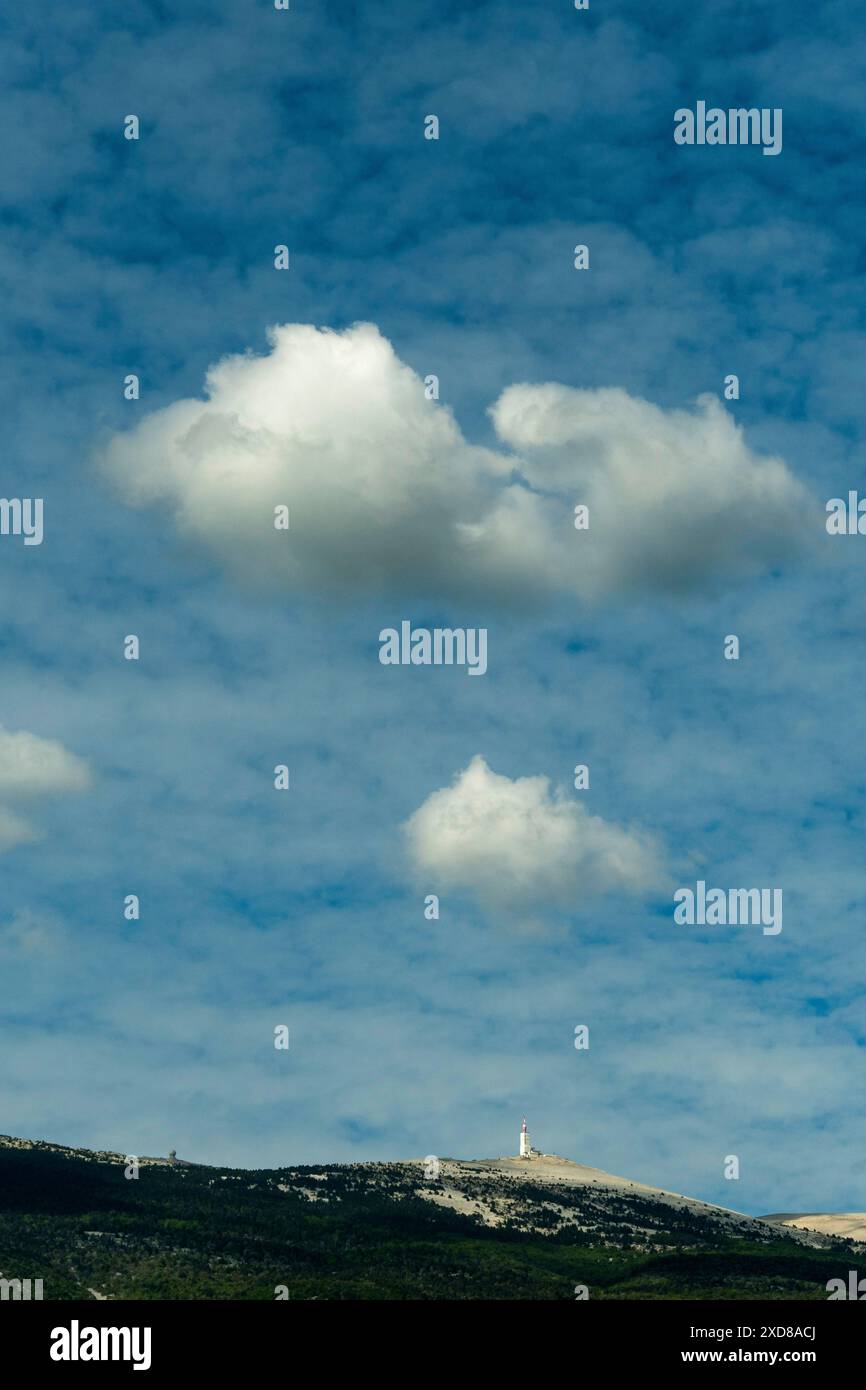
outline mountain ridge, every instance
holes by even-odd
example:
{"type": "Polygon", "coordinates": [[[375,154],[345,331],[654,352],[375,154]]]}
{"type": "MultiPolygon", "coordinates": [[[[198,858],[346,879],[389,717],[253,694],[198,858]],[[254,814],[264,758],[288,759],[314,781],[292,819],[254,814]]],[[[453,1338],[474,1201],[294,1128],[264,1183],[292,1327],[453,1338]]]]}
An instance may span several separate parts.
{"type": "Polygon", "coordinates": [[[483,1159],[420,1158],[397,1162],[297,1165],[273,1169],[234,1169],[161,1157],[132,1159],[120,1153],[0,1136],[0,1268],[3,1278],[43,1279],[46,1298],[301,1299],[573,1299],[578,1288],[597,1298],[826,1298],[827,1281],[854,1269],[864,1246],[832,1232],[797,1227],[748,1215],[626,1179],[553,1155],[483,1159]]]}

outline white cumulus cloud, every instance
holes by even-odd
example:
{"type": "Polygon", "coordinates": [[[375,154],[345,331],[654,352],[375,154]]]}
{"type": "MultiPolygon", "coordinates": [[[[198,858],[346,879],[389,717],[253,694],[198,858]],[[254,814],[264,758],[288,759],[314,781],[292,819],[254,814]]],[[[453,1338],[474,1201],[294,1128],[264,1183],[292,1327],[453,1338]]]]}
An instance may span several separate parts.
{"type": "Polygon", "coordinates": [[[490,411],[498,436],[521,455],[523,476],[537,489],[568,496],[589,507],[589,529],[578,533],[572,552],[572,575],[583,596],[596,597],[613,592],[641,589],[675,592],[695,587],[714,575],[747,575],[781,559],[806,538],[811,500],[781,459],[754,454],[729,411],[712,394],[699,397],[696,411],[665,410],[620,389],[583,390],[551,384],[512,386],[504,392],[490,411]]]}
{"type": "Polygon", "coordinates": [[[509,387],[490,410],[505,451],[469,444],[447,406],[426,399],[424,384],[371,323],[339,332],[288,324],[269,330],[269,353],[227,357],[208,370],[204,399],[185,399],[147,415],[135,429],[111,438],[100,463],[130,505],[166,507],[182,537],[210,552],[241,581],[326,592],[388,590],[408,595],[512,597],[565,592],[589,600],[632,588],[674,590],[692,586],[714,575],[760,568],[786,553],[797,533],[806,495],[781,461],[753,454],[727,410],[713,398],[702,398],[697,412],[664,411],[617,389],[582,391],[555,385],[509,387]],[[572,513],[577,502],[590,505],[590,529],[576,533],[572,513]],[[290,528],[274,529],[274,508],[289,506],[290,528]]]}
{"type": "Polygon", "coordinates": [[[0,852],[38,838],[38,831],[16,808],[53,796],[82,792],[88,789],[92,780],[88,764],[57,741],[25,731],[10,732],[0,727],[0,852]]]}
{"type": "Polygon", "coordinates": [[[184,400],[149,416],[133,432],[112,438],[102,463],[131,504],[166,504],[182,534],[210,548],[239,578],[321,590],[409,588],[425,593],[454,592],[483,581],[510,587],[515,583],[491,541],[472,532],[508,490],[503,478],[512,464],[492,451],[468,445],[448,409],[426,400],[423,382],[399,360],[374,325],[361,324],[341,334],[293,324],[269,330],[270,354],[227,358],[208,371],[205,400],[184,400]],[[290,530],[274,529],[274,507],[290,507],[290,530]]]}
{"type": "Polygon", "coordinates": [[[431,794],[409,819],[404,827],[412,866],[434,893],[452,889],[469,893],[487,910],[510,915],[515,912],[543,915],[546,910],[578,909],[587,898],[606,892],[639,893],[658,885],[660,873],[657,851],[650,837],[642,832],[626,829],[589,813],[584,804],[552,786],[544,775],[512,779],[494,772],[478,754],[450,785],[431,794]]]}

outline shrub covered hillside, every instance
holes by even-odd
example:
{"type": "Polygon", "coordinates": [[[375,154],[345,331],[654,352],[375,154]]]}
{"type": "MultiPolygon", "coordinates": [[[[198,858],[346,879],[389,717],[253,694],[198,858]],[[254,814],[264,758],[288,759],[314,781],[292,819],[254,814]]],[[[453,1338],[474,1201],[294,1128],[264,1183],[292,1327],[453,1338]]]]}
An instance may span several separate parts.
{"type": "Polygon", "coordinates": [[[814,1248],[751,1221],[740,1229],[648,1199],[645,1194],[578,1189],[552,1195],[537,1185],[484,1176],[451,1179],[446,1190],[417,1163],[342,1165],[247,1171],[142,1160],[138,1178],[126,1178],[123,1157],[0,1139],[0,1274],[6,1279],[42,1279],[45,1299],[108,1298],[194,1300],[257,1299],[575,1299],[575,1285],[587,1285],[591,1299],[826,1299],[826,1281],[855,1266],[856,1249],[839,1240],[814,1248]]]}

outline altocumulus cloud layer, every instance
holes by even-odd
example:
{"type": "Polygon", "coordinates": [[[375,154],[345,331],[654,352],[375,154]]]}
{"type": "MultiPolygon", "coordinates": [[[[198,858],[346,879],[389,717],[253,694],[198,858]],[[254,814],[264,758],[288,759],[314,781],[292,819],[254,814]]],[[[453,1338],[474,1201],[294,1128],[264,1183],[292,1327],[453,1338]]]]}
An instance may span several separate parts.
{"type": "Polygon", "coordinates": [[[564,592],[594,601],[624,590],[676,591],[696,587],[715,577],[760,570],[788,554],[800,540],[809,497],[781,460],[756,455],[716,398],[701,397],[697,412],[665,411],[618,389],[581,390],[552,384],[511,386],[489,412],[506,452],[470,445],[447,407],[427,399],[423,381],[399,359],[374,324],[359,324],[341,333],[295,324],[271,329],[269,355],[228,356],[207,372],[205,400],[184,399],[148,415],[134,430],[112,437],[100,462],[129,504],[166,506],[180,534],[213,553],[241,581],[320,591],[395,590],[428,595],[508,598],[564,592]],[[589,506],[590,528],[576,533],[572,513],[580,502],[589,506]],[[274,508],[290,507],[291,532],[274,529],[274,508]]]}
{"type": "Polygon", "coordinates": [[[865,413],[860,148],[865,138],[863,21],[849,2],[804,3],[568,7],[485,0],[466,6],[240,6],[233,0],[172,6],[15,6],[3,156],[7,495],[45,495],[45,545],[4,538],[3,725],[53,736],[100,768],[92,794],[3,803],[46,831],[3,856],[0,1129],[67,1142],[253,1165],[502,1152],[526,1107],[545,1149],[750,1211],[861,1208],[859,1094],[866,1083],[866,964],[861,949],[864,780],[854,750],[864,747],[862,540],[822,537],[830,563],[740,584],[741,570],[789,550],[796,531],[762,524],[760,471],[776,455],[823,500],[859,484],[865,413]],[[678,928],[660,898],[594,895],[569,935],[499,932],[494,953],[470,892],[447,887],[437,924],[422,916],[430,879],[396,892],[399,826],[480,750],[496,773],[544,775],[609,825],[653,827],[688,882],[784,887],[785,929],[778,938],[678,928]],[[257,401],[240,452],[219,420],[225,479],[200,440],[145,459],[131,426],[176,400],[201,424],[238,409],[200,390],[208,363],[230,361],[241,396],[259,355],[279,401],[288,389],[263,325],[377,323],[383,357],[349,415],[335,343],[370,362],[349,333],[303,354],[311,373],[290,412],[301,439],[269,456],[257,401]],[[450,527],[483,523],[510,486],[564,549],[523,563],[528,589],[563,593],[526,623],[435,603],[362,603],[365,589],[480,595],[531,543],[521,516],[507,554],[491,546],[478,585],[450,527]],[[728,91],[785,110],[785,153],[674,146],[672,111],[691,96],[728,91]],[[374,634],[400,619],[490,624],[490,674],[381,668],[374,634]],[[669,427],[683,448],[662,451],[690,497],[682,525],[667,476],[664,508],[647,506],[647,442],[669,427]],[[546,391],[586,419],[611,387],[625,391],[599,444],[557,436],[546,391]],[[111,497],[79,467],[102,424],[130,442],[111,497]],[[275,536],[251,486],[267,456],[292,508],[292,532],[275,536]],[[544,443],[486,412],[529,396],[546,413],[544,443]],[[669,585],[738,580],[670,614],[659,563],[675,566],[669,585]],[[605,593],[651,570],[644,603],[583,607],[573,593],[605,593]],[[742,394],[706,426],[692,402],[738,372],[742,394]],[[294,585],[327,589],[329,568],[360,605],[285,602],[294,585]],[[387,461],[380,420],[401,361],[410,365],[405,408],[394,406],[387,461]],[[275,1069],[272,1026],[290,1024],[293,1048],[275,1069]],[[305,458],[321,554],[296,481],[305,458]],[[573,792],[568,774],[578,759],[591,765],[592,792],[573,792]],[[590,1054],[573,1050],[574,1023],[598,1022],[590,1054]],[[570,520],[577,501],[595,504],[591,531],[576,534],[570,520]],[[142,926],[122,918],[123,893],[141,893],[142,926]],[[740,524],[714,529],[718,486],[740,524]],[[124,633],[142,636],[142,661],[121,661],[124,633]],[[122,140],[123,114],[143,114],[141,141],[122,140]],[[271,248],[289,242],[293,271],[274,272],[271,248]],[[439,143],[422,139],[424,111],[443,117],[439,143]],[[573,270],[575,241],[592,245],[592,271],[573,270]],[[292,791],[273,791],[272,767],[291,763],[292,791]],[[743,659],[724,663],[721,637],[738,632],[743,659]],[[123,400],[125,373],[141,373],[143,400],[123,400]],[[740,1184],[723,1180],[721,1157],[742,1156],[740,1184]],[[428,371],[454,415],[447,409],[422,400],[428,371]],[[699,518],[722,554],[701,554],[699,518]],[[376,483],[384,463],[409,494],[376,483]]]}
{"type": "Polygon", "coordinates": [[[471,894],[485,907],[499,914],[530,913],[534,919],[547,910],[577,910],[588,897],[607,892],[638,893],[658,885],[660,873],[656,849],[650,837],[639,831],[627,830],[588,812],[582,804],[568,798],[559,788],[552,791],[548,777],[530,776],[512,780],[491,770],[482,756],[476,755],[450,786],[433,792],[407,821],[405,828],[410,857],[417,872],[427,874],[433,883],[471,894]]]}
{"type": "Polygon", "coordinates": [[[0,728],[0,852],[39,838],[39,832],[19,811],[44,798],[87,791],[91,784],[91,774],[86,762],[69,751],[59,742],[41,737],[26,731],[10,732],[0,728]]]}

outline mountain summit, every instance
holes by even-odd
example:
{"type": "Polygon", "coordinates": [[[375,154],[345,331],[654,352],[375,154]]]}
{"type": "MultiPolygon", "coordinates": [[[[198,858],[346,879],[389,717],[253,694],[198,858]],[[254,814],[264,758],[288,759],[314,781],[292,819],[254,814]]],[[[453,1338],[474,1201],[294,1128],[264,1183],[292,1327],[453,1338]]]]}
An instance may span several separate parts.
{"type": "Polygon", "coordinates": [[[844,1218],[784,1216],[757,1219],[537,1151],[518,1157],[468,1160],[430,1157],[394,1163],[322,1164],[267,1170],[244,1170],[144,1158],[69,1148],[44,1142],[0,1137],[0,1280],[41,1280],[45,1299],[494,1299],[655,1298],[826,1299],[828,1279],[846,1277],[864,1248],[818,1224],[844,1218]]]}

